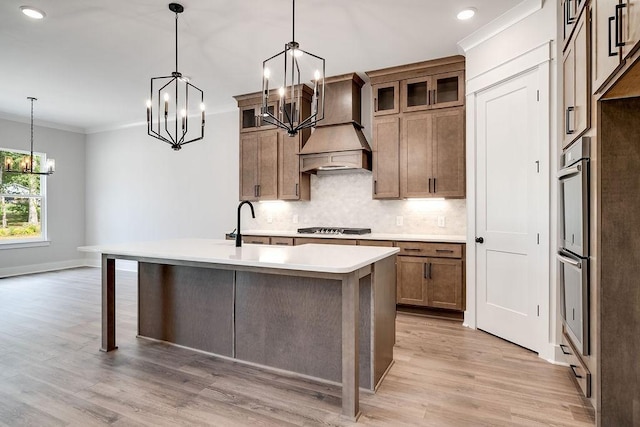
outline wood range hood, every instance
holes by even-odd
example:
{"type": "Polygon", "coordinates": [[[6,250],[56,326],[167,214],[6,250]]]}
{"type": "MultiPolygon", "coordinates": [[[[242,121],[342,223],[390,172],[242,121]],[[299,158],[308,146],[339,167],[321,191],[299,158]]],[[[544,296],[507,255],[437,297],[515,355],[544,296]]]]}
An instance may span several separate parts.
{"type": "Polygon", "coordinates": [[[371,170],[371,149],[362,131],[361,120],[361,91],[364,81],[355,73],[325,78],[325,116],[312,133],[300,152],[300,163],[302,172],[311,173],[340,170],[357,169],[371,170]]]}

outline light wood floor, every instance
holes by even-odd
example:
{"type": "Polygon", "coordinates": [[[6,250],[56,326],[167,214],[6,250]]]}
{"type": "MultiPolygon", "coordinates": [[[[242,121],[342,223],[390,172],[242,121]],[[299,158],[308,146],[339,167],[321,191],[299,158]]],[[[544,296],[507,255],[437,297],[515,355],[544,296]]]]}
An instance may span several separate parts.
{"type": "MultiPolygon", "coordinates": [[[[136,274],[118,272],[117,305],[119,350],[109,353],[100,353],[100,269],[82,268],[13,278],[0,279],[0,426],[187,425],[239,426],[244,425],[355,425],[340,417],[340,391],[337,387],[275,374],[188,350],[136,338],[136,274]]],[[[457,322],[399,314],[397,320],[396,362],[376,394],[361,394],[362,416],[357,425],[393,426],[414,425],[439,426],[516,426],[524,425],[587,426],[594,424],[592,411],[577,392],[566,369],[546,363],[530,352],[485,333],[464,328],[457,322]]]]}

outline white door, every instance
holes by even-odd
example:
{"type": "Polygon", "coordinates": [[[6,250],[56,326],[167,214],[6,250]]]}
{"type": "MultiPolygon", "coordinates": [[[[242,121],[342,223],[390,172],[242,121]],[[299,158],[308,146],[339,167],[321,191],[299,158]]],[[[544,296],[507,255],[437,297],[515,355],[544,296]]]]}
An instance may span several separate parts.
{"type": "Polygon", "coordinates": [[[538,124],[541,110],[537,92],[537,71],[531,71],[478,93],[476,99],[476,232],[476,237],[485,240],[476,247],[477,327],[533,351],[539,351],[540,343],[538,319],[538,288],[548,281],[541,273],[545,259],[539,245],[539,219],[548,214],[541,211],[540,195],[543,182],[539,169],[540,137],[546,139],[548,135],[539,135],[538,124]]]}

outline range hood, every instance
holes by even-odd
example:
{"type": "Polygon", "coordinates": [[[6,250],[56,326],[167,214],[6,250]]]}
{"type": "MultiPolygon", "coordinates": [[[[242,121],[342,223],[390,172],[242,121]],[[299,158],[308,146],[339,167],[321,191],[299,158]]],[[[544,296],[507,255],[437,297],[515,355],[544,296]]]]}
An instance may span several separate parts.
{"type": "Polygon", "coordinates": [[[313,131],[300,152],[300,163],[302,172],[313,173],[320,171],[355,169],[364,169],[371,170],[371,149],[362,131],[361,121],[361,91],[364,81],[355,73],[325,78],[325,117],[313,131]]]}

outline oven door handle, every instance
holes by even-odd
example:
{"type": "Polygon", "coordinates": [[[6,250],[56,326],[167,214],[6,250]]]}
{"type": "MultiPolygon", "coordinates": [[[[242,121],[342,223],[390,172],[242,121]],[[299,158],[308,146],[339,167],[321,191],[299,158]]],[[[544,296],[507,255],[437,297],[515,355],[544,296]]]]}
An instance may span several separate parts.
{"type": "Polygon", "coordinates": [[[578,165],[572,167],[561,169],[558,173],[558,178],[562,178],[571,175],[577,174],[581,172],[582,171],[582,167],[579,163],[578,165]]]}
{"type": "Polygon", "coordinates": [[[565,263],[569,264],[579,269],[581,269],[582,265],[580,261],[577,261],[573,259],[562,255],[563,254],[558,253],[557,255],[557,259],[562,262],[565,263]]]}

